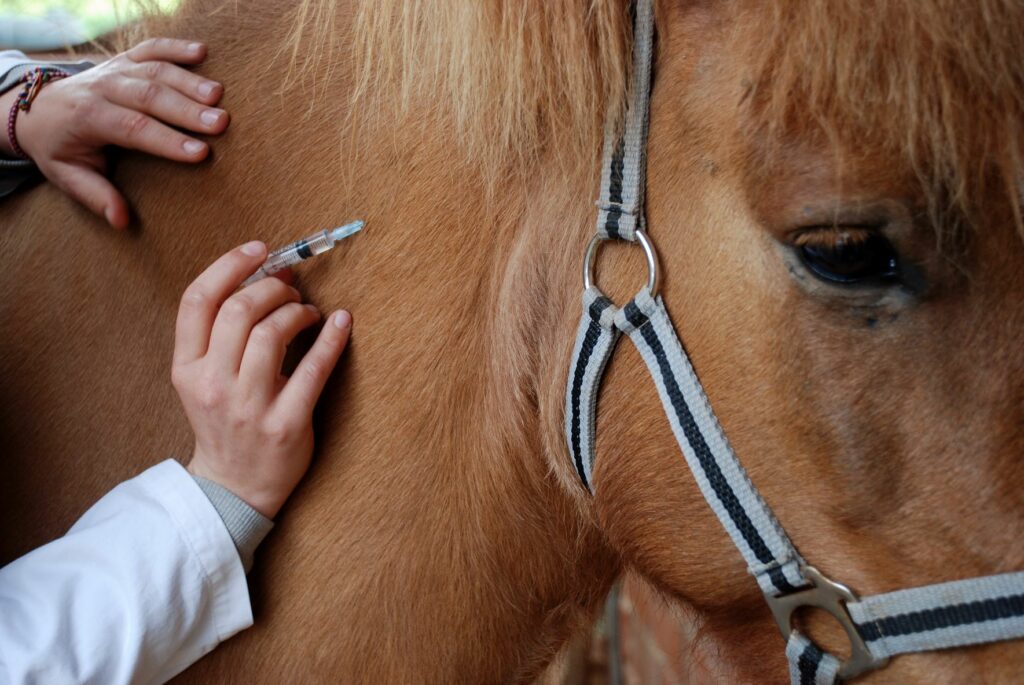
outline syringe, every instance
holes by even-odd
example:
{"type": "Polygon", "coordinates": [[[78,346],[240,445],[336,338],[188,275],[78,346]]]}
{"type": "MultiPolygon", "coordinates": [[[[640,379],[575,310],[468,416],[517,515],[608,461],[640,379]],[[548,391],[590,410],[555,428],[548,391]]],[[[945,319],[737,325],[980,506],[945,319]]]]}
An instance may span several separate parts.
{"type": "Polygon", "coordinates": [[[275,273],[309,258],[327,251],[334,247],[339,241],[360,231],[364,225],[364,221],[358,220],[343,226],[329,230],[324,230],[306,238],[270,252],[267,259],[254,274],[244,281],[241,287],[245,287],[275,273]]]}

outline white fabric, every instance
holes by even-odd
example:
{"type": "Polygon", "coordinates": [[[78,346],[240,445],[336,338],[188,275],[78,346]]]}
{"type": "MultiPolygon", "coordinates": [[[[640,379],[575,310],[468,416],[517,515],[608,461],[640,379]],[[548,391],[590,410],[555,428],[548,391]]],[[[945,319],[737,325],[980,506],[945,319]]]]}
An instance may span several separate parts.
{"type": "Polygon", "coordinates": [[[827,653],[823,653],[798,631],[793,631],[788,639],[785,652],[790,665],[790,685],[832,685],[839,681],[838,674],[841,664],[837,658],[827,653]]]}
{"type": "Polygon", "coordinates": [[[17,685],[61,683],[161,683],[167,681],[239,631],[253,624],[245,575],[237,551],[216,510],[182,465],[169,459],[116,487],[85,513],[65,535],[0,569],[0,683],[17,685]]]}
{"type": "Polygon", "coordinates": [[[91,62],[84,60],[73,62],[41,62],[30,58],[19,50],[2,50],[0,54],[0,86],[0,92],[7,90],[11,85],[8,76],[17,77],[29,69],[39,66],[54,66],[73,73],[78,73],[94,66],[91,62]]]}
{"type": "Polygon", "coordinates": [[[4,74],[13,67],[21,64],[33,62],[24,53],[17,50],[4,50],[0,52],[0,75],[4,74]]]}
{"type": "MultiPolygon", "coordinates": [[[[1024,594],[1024,571],[947,582],[897,591],[863,598],[846,606],[850,615],[859,626],[881,622],[888,618],[927,613],[1024,594]]],[[[868,642],[868,648],[875,657],[881,659],[898,654],[933,650],[1024,637],[1024,617],[1018,614],[979,621],[965,621],[942,627],[934,626],[934,620],[929,620],[924,628],[903,634],[889,635],[868,642]]]]}

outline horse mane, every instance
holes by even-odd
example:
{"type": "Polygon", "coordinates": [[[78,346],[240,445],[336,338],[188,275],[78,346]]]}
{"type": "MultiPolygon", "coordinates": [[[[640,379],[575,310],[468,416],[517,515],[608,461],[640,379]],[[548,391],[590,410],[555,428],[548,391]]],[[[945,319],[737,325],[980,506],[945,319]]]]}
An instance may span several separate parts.
{"type": "MultiPolygon", "coordinates": [[[[806,138],[825,134],[837,150],[890,153],[917,177],[937,228],[963,217],[970,224],[993,195],[1006,201],[1023,233],[1021,197],[1024,178],[1024,5],[1017,0],[870,0],[848,3],[825,0],[777,0],[734,7],[741,15],[749,10],[762,39],[748,41],[749,87],[739,102],[752,132],[771,144],[788,131],[806,138]]],[[[456,127],[462,155],[492,178],[541,155],[572,165],[597,162],[605,120],[620,121],[627,93],[631,38],[628,0],[540,0],[448,2],[437,0],[356,0],[351,31],[336,31],[340,0],[300,0],[293,7],[292,31],[279,52],[290,56],[291,76],[323,74],[339,58],[355,59],[357,79],[350,97],[350,111],[372,120],[377,112],[393,123],[396,110],[420,121],[441,114],[456,127]]],[[[667,16],[665,0],[656,0],[656,21],[667,16]]],[[[126,0],[146,8],[154,0],[126,0]]]]}
{"type": "MultiPolygon", "coordinates": [[[[752,91],[745,100],[750,124],[773,138],[795,124],[817,126],[834,141],[855,149],[867,141],[899,156],[918,177],[935,217],[972,216],[993,190],[1007,199],[1021,227],[1020,197],[1024,112],[1024,5],[1016,0],[946,0],[838,2],[831,0],[781,0],[760,5],[766,39],[751,43],[752,91]]],[[[449,107],[467,150],[488,166],[544,151],[572,160],[596,159],[606,115],[618,120],[626,97],[630,41],[628,0],[430,2],[426,0],[365,0],[359,3],[355,47],[361,76],[354,101],[385,97],[407,109],[420,96],[449,107]]],[[[334,0],[301,0],[298,17],[332,16],[334,0]]]]}
{"type": "MultiPolygon", "coordinates": [[[[631,36],[628,3],[621,0],[540,0],[449,2],[418,0],[367,0],[358,2],[352,39],[358,81],[351,98],[354,110],[413,113],[417,116],[432,110],[454,123],[467,156],[479,162],[481,170],[508,170],[511,165],[554,150],[561,161],[596,160],[607,115],[618,121],[626,99],[631,36]]],[[[296,24],[291,37],[292,63],[332,50],[334,38],[330,33],[337,0],[301,0],[296,7],[296,24]]]]}

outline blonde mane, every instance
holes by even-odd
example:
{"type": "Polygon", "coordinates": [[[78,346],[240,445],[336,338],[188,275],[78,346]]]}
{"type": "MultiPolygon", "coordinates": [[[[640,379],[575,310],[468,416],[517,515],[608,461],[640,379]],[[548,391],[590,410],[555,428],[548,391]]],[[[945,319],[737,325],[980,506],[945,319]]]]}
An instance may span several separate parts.
{"type": "MultiPolygon", "coordinates": [[[[729,11],[760,13],[756,20],[763,39],[749,41],[750,90],[741,102],[753,132],[769,143],[794,130],[805,136],[823,133],[845,150],[878,150],[892,154],[917,176],[937,224],[963,218],[974,224],[984,202],[997,198],[1011,207],[1019,229],[1024,229],[1021,210],[1024,160],[1024,4],[1016,0],[866,0],[849,4],[830,0],[776,0],[735,7],[729,11]]],[[[605,119],[618,121],[627,95],[630,46],[629,0],[471,0],[357,0],[352,31],[337,31],[338,0],[300,0],[294,7],[292,31],[281,52],[291,58],[292,73],[321,74],[342,55],[355,60],[357,80],[350,111],[404,113],[423,120],[440,113],[456,126],[463,153],[491,177],[543,154],[567,164],[593,163],[599,154],[605,119]]],[[[125,0],[149,11],[153,0],[125,0]]],[[[668,15],[656,6],[658,21],[668,15]]]]}
{"type": "MultiPolygon", "coordinates": [[[[420,117],[429,112],[443,113],[456,125],[465,152],[480,161],[483,169],[507,168],[507,162],[533,158],[557,146],[560,159],[596,158],[607,114],[617,119],[625,99],[630,40],[628,3],[621,0],[540,0],[449,2],[438,0],[368,0],[359,2],[351,41],[359,79],[352,97],[353,109],[399,112],[420,117]]],[[[296,22],[291,38],[292,61],[306,63],[312,54],[323,54],[339,49],[331,32],[338,0],[302,0],[296,7],[296,22]]]]}
{"type": "MultiPolygon", "coordinates": [[[[782,0],[750,7],[764,14],[765,40],[755,42],[750,55],[754,96],[745,101],[752,124],[771,137],[796,123],[817,125],[846,146],[867,140],[901,156],[918,176],[934,208],[970,217],[994,190],[1011,204],[1020,226],[1024,95],[1024,5],[1016,0],[932,0],[841,3],[830,0],[782,0]]],[[[362,0],[354,26],[359,79],[355,102],[375,101],[407,110],[427,101],[452,113],[466,151],[490,168],[512,159],[544,153],[572,160],[596,158],[607,113],[617,120],[625,100],[630,43],[628,0],[544,0],[449,2],[438,0],[362,0]]],[[[325,44],[336,0],[301,0],[294,46],[306,32],[301,26],[320,16],[318,46],[325,44]]]]}

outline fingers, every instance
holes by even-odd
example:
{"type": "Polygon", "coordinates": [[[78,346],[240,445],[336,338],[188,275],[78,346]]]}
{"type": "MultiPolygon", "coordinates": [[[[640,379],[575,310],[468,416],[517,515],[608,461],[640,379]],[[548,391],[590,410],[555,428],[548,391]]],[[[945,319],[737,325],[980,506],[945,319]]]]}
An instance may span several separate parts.
{"type": "Polygon", "coordinates": [[[158,61],[150,61],[136,64],[124,69],[124,74],[133,78],[157,82],[174,89],[190,99],[209,105],[217,104],[224,91],[221,84],[168,62],[158,61]]]}
{"type": "Polygon", "coordinates": [[[241,283],[246,278],[253,273],[266,258],[267,250],[263,242],[253,241],[237,248],[219,258],[188,286],[182,298],[176,323],[174,364],[183,364],[193,361],[205,355],[208,349],[214,322],[222,304],[241,283]]]}
{"type": "Polygon", "coordinates": [[[105,139],[108,143],[181,162],[198,162],[205,158],[208,153],[208,146],[204,143],[187,136],[173,129],[144,113],[116,105],[110,105],[98,109],[95,118],[90,122],[96,135],[105,139]]]}
{"type": "Polygon", "coordinates": [[[206,45],[200,42],[167,38],[153,38],[145,41],[128,50],[124,55],[133,61],[138,62],[161,60],[184,64],[197,64],[206,58],[206,45]]]}
{"type": "Polygon", "coordinates": [[[249,388],[265,397],[270,396],[276,387],[286,352],[288,346],[299,332],[319,321],[320,315],[316,307],[293,302],[284,305],[267,316],[253,328],[243,355],[240,371],[240,376],[249,388]]]}
{"type": "Polygon", "coordinates": [[[309,415],[321,393],[328,377],[334,368],[349,339],[352,321],[350,313],[344,311],[334,312],[325,324],[313,346],[301,361],[282,391],[277,401],[280,411],[290,414],[309,415]]]}
{"type": "MultiPolygon", "coordinates": [[[[110,78],[103,82],[104,93],[110,102],[128,109],[147,114],[167,124],[206,134],[217,134],[223,131],[228,124],[228,113],[222,109],[205,106],[184,95],[176,89],[159,81],[142,78],[110,78]]],[[[160,67],[177,68],[165,63],[147,63],[154,66],[158,72],[160,67]]]]}
{"type": "Polygon", "coordinates": [[[65,164],[55,165],[50,179],[70,196],[95,214],[104,217],[107,222],[116,229],[125,229],[129,221],[129,213],[126,201],[113,185],[101,174],[88,167],[65,164]]]}
{"type": "Polygon", "coordinates": [[[294,285],[295,278],[293,270],[289,267],[286,267],[281,270],[271,275],[271,277],[277,278],[285,283],[289,285],[294,285]]]}
{"type": "Polygon", "coordinates": [[[221,308],[213,325],[207,357],[211,359],[224,370],[233,373],[239,370],[245,349],[255,326],[273,312],[288,302],[296,302],[301,299],[297,290],[274,278],[265,278],[229,297],[221,308]]]}

